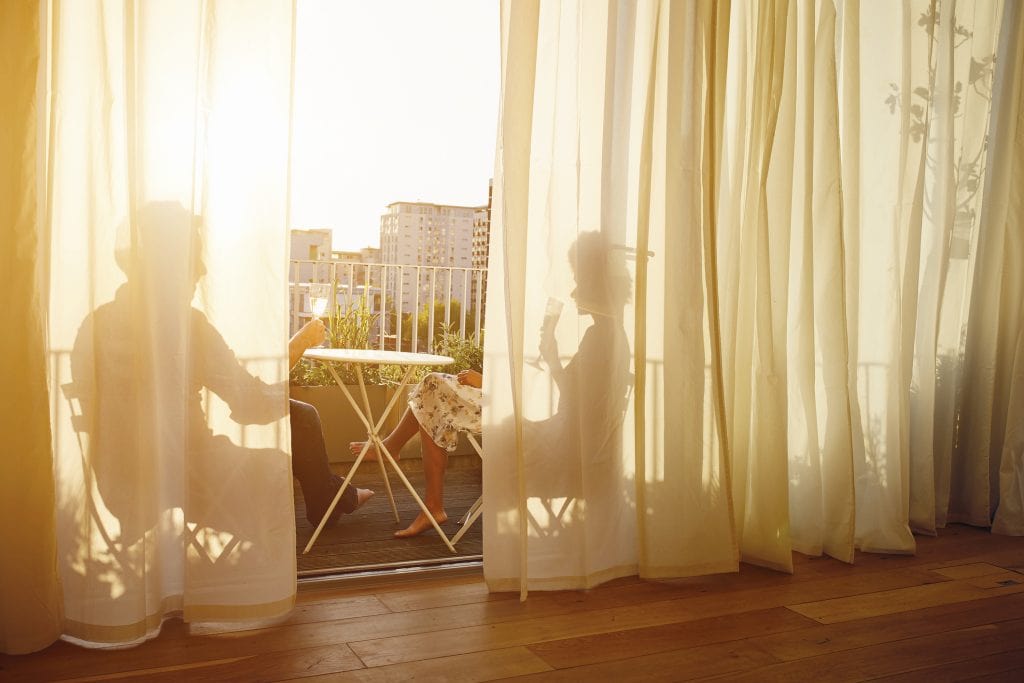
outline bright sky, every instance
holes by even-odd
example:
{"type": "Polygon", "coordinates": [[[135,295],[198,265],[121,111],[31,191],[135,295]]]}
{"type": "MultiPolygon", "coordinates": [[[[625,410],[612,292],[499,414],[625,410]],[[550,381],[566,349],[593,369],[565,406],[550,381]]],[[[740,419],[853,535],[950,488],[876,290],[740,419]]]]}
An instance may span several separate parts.
{"type": "Polygon", "coordinates": [[[298,0],[298,11],[292,182],[292,228],[333,228],[335,250],[379,245],[379,218],[391,201],[415,201],[472,206],[486,204],[488,180],[492,177],[499,94],[499,25],[498,0],[298,0]]]}

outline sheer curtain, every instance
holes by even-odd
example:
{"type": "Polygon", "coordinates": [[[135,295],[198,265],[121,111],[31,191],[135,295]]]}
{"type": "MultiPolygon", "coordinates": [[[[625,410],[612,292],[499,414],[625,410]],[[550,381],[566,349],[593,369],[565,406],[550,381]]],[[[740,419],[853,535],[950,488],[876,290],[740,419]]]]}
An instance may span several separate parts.
{"type": "Polygon", "coordinates": [[[1000,66],[993,98],[992,148],[985,188],[986,198],[981,217],[984,232],[980,237],[965,366],[966,379],[961,401],[960,437],[953,454],[954,481],[965,481],[965,486],[956,489],[950,504],[949,518],[983,525],[994,511],[993,532],[1024,536],[1024,327],[1024,130],[1024,9],[1019,2],[1007,3],[997,62],[1000,66]],[[972,496],[959,492],[968,486],[986,495],[972,496]]]}
{"type": "Polygon", "coordinates": [[[43,106],[45,209],[32,229],[42,248],[48,306],[48,369],[56,502],[56,561],[63,589],[63,637],[84,643],[127,644],[153,635],[167,615],[180,612],[188,622],[275,618],[292,607],[295,589],[294,521],[287,421],[286,351],[286,260],[294,6],[290,0],[261,2],[182,3],[170,0],[139,3],[51,3],[44,29],[46,59],[43,106]]]}
{"type": "MultiPolygon", "coordinates": [[[[998,2],[620,2],[504,3],[502,14],[502,90],[488,315],[485,489],[485,575],[494,589],[584,587],[624,574],[677,576],[735,569],[739,559],[788,572],[793,550],[852,561],[854,551],[914,552],[913,531],[930,532],[960,517],[961,500],[987,507],[989,458],[957,457],[967,442],[957,429],[974,375],[964,363],[972,334],[991,340],[996,323],[970,315],[982,217],[993,92],[994,74],[1004,5],[998,2]],[[605,284],[592,293],[590,274],[605,284]]],[[[1014,325],[1006,303],[995,314],[1007,330],[1014,325]]],[[[992,402],[1004,416],[1010,384],[992,402]]],[[[968,521],[988,525],[988,513],[968,521]]]]}

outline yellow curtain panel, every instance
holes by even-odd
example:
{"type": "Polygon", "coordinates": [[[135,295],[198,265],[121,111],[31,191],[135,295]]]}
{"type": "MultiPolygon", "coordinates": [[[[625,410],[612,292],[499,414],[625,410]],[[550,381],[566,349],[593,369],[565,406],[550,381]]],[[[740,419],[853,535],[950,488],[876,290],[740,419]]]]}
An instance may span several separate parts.
{"type": "Polygon", "coordinates": [[[0,374],[4,385],[0,395],[0,433],[3,439],[0,473],[0,652],[16,654],[42,649],[58,638],[61,626],[61,602],[56,560],[53,474],[44,344],[44,320],[39,288],[37,184],[38,132],[37,82],[40,62],[39,2],[19,1],[0,4],[0,120],[4,121],[0,142],[0,303],[4,333],[0,335],[0,374]]]}

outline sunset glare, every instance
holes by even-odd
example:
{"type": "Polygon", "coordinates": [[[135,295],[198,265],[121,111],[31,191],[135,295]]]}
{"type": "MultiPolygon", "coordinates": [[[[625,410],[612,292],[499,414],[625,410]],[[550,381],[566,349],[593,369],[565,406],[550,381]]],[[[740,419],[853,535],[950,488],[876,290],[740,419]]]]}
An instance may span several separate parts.
{"type": "Polygon", "coordinates": [[[298,0],[293,127],[291,228],[333,228],[335,250],[378,245],[379,217],[390,202],[417,201],[473,206],[486,203],[488,178],[492,178],[499,89],[499,42],[498,3],[480,0],[342,2],[326,0],[298,0]]]}

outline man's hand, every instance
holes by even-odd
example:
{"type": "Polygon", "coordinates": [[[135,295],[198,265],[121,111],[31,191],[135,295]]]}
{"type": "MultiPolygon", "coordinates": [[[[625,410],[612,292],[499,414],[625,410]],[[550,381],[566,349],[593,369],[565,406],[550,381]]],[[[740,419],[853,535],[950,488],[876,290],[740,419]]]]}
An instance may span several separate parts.
{"type": "Polygon", "coordinates": [[[458,372],[457,379],[459,384],[471,386],[477,388],[482,388],[482,377],[481,373],[469,369],[458,372]]]}
{"type": "Polygon", "coordinates": [[[294,367],[301,358],[305,350],[310,347],[322,343],[325,338],[326,332],[326,328],[323,322],[319,318],[314,318],[297,331],[289,341],[289,368],[294,367]]]}
{"type": "Polygon", "coordinates": [[[300,329],[299,334],[307,348],[321,344],[324,340],[326,336],[326,327],[321,319],[314,318],[307,323],[300,329]]]}

